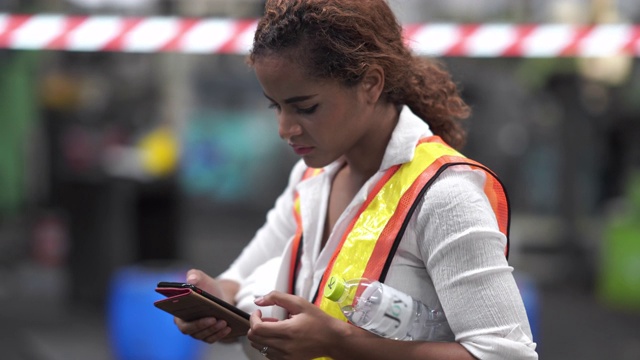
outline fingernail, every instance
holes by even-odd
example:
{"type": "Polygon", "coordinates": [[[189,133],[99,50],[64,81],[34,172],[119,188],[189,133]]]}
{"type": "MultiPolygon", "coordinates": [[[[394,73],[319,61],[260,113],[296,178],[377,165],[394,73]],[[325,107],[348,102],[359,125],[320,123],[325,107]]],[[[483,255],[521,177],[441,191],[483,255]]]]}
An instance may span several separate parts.
{"type": "Polygon", "coordinates": [[[189,283],[192,283],[196,281],[197,281],[197,277],[194,275],[189,275],[186,280],[188,284],[189,283]]]}
{"type": "Polygon", "coordinates": [[[258,296],[254,299],[254,303],[258,303],[263,301],[264,297],[265,296],[258,296]]]}

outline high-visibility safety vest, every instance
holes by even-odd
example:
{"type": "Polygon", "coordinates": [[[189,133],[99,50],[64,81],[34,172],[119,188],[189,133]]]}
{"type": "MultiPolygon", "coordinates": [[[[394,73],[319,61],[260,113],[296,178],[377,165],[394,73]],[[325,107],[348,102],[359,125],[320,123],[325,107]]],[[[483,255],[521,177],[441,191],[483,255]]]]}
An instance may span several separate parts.
{"type": "MultiPolygon", "coordinates": [[[[464,156],[448,145],[438,135],[420,139],[416,147],[414,158],[410,162],[394,166],[387,170],[375,186],[347,228],[325,271],[313,300],[314,304],[333,317],[346,321],[347,320],[336,303],[323,297],[323,291],[327,281],[334,274],[346,279],[357,278],[367,278],[384,282],[391,263],[413,212],[434,180],[447,168],[454,165],[467,165],[484,171],[487,175],[484,190],[497,219],[499,230],[508,238],[504,256],[508,256],[510,211],[507,195],[503,185],[492,171],[483,165],[464,156]]],[[[294,203],[294,216],[297,222],[297,229],[293,242],[289,279],[289,292],[293,294],[301,256],[302,228],[299,197],[296,193],[294,203]]],[[[309,168],[303,175],[303,179],[314,176],[322,170],[309,168]]]]}

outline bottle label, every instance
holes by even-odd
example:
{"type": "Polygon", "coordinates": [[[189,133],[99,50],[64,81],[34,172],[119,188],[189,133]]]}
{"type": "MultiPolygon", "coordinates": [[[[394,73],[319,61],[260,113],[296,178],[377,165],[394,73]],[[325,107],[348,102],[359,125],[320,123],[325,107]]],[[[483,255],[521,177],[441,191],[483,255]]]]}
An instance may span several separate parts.
{"type": "MultiPolygon", "coordinates": [[[[392,288],[382,284],[383,288],[382,296],[378,309],[372,314],[370,322],[362,328],[384,337],[395,339],[402,339],[406,337],[411,322],[413,307],[413,300],[411,296],[392,288]]],[[[362,294],[362,299],[367,299],[375,289],[369,286],[362,294]]]]}

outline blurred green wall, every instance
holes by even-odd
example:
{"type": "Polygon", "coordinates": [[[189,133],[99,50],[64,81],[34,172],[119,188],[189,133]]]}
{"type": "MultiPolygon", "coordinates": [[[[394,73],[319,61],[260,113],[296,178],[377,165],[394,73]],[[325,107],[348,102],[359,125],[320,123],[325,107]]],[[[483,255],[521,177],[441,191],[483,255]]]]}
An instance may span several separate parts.
{"type": "Polygon", "coordinates": [[[38,54],[30,52],[6,52],[0,55],[0,216],[14,213],[24,204],[26,197],[26,159],[28,146],[27,142],[30,131],[37,117],[37,102],[36,69],[38,54]]]}

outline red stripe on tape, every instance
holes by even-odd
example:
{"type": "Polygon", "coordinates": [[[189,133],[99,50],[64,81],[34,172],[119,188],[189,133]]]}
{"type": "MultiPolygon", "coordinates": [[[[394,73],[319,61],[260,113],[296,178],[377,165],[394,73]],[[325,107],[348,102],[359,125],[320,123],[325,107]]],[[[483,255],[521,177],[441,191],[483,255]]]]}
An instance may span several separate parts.
{"type": "Polygon", "coordinates": [[[72,31],[78,27],[85,22],[88,18],[88,16],[76,16],[65,19],[65,24],[62,33],[47,44],[44,48],[51,50],[63,50],[68,48],[68,38],[72,31]]]}
{"type": "Polygon", "coordinates": [[[186,33],[192,29],[195,25],[199,23],[200,20],[196,19],[192,19],[186,18],[188,19],[182,19],[179,23],[177,32],[172,39],[169,40],[165,45],[161,47],[159,51],[173,51],[180,50],[181,41],[186,33]]]}
{"type": "Polygon", "coordinates": [[[418,31],[423,28],[423,25],[415,24],[409,24],[403,27],[403,34],[402,34],[404,42],[407,47],[411,48],[415,45],[412,44],[415,43],[415,36],[418,31]]]}
{"type": "Polygon", "coordinates": [[[640,55],[640,25],[636,25],[631,28],[631,33],[629,41],[623,48],[622,51],[623,54],[632,55],[640,55]]]}
{"type": "Polygon", "coordinates": [[[446,56],[464,56],[467,54],[466,43],[469,37],[477,31],[480,25],[476,24],[467,24],[459,26],[460,35],[456,43],[443,53],[446,56]]]}
{"type": "Polygon", "coordinates": [[[581,43],[593,30],[593,26],[579,26],[574,30],[574,35],[570,44],[565,47],[559,52],[558,56],[571,56],[575,55],[579,53],[579,47],[581,43]]]}
{"type": "Polygon", "coordinates": [[[240,34],[241,35],[255,24],[255,20],[238,20],[234,25],[233,33],[234,35],[219,47],[219,53],[227,53],[231,54],[233,53],[237,53],[240,38],[240,34]]]}
{"type": "Polygon", "coordinates": [[[508,47],[502,52],[502,56],[507,57],[517,57],[522,56],[524,52],[522,47],[524,40],[538,27],[535,25],[524,24],[519,26],[515,29],[516,31],[516,38],[513,44],[508,47]]]}
{"type": "Polygon", "coordinates": [[[25,23],[30,20],[32,16],[28,15],[16,15],[14,16],[9,16],[7,23],[4,30],[0,35],[0,48],[7,48],[11,47],[11,37],[15,30],[22,26],[25,23]]]}
{"type": "Polygon", "coordinates": [[[142,18],[123,18],[122,20],[121,27],[117,35],[106,44],[102,48],[103,51],[116,51],[124,49],[124,39],[129,32],[138,25],[145,19],[142,18]]]}

